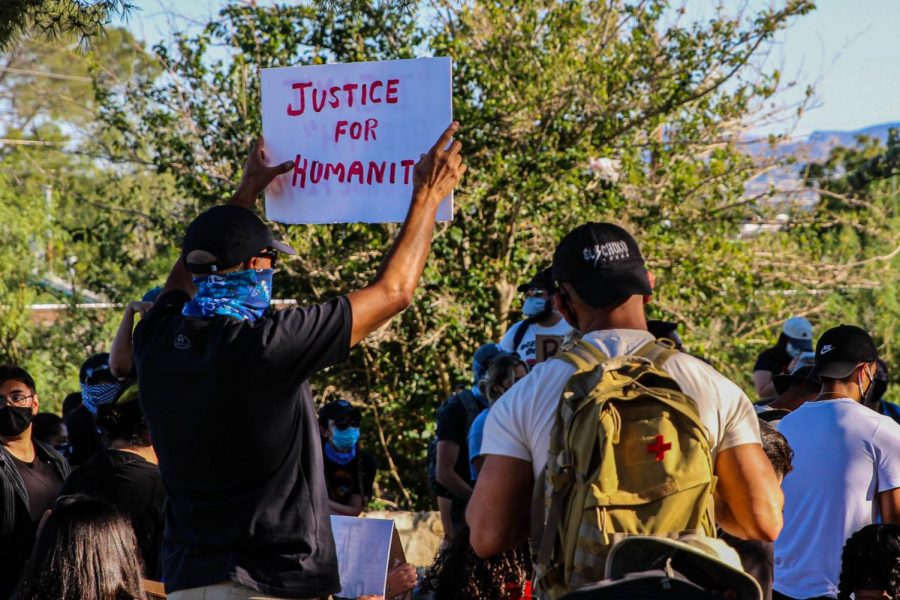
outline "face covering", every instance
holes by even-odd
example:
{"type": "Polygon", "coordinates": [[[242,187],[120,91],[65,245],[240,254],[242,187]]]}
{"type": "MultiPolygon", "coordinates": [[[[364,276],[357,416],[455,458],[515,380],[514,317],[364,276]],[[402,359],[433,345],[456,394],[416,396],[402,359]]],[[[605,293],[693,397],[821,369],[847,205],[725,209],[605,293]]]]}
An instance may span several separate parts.
{"type": "Polygon", "coordinates": [[[334,447],[342,451],[349,451],[355,447],[360,437],[360,429],[357,427],[347,427],[346,429],[342,430],[335,428],[331,428],[331,442],[334,447]]]}
{"type": "Polygon", "coordinates": [[[98,407],[103,405],[112,404],[117,398],[122,388],[122,384],[114,382],[109,383],[89,384],[81,384],[82,392],[82,403],[92,414],[96,415],[98,411],[98,407]]]}
{"type": "Polygon", "coordinates": [[[788,342],[786,346],[786,351],[792,358],[796,358],[803,354],[804,350],[793,345],[792,343],[788,342]]]}
{"type": "Polygon", "coordinates": [[[25,407],[18,407],[6,405],[0,411],[0,435],[7,436],[17,436],[24,432],[32,422],[33,414],[31,406],[25,407]]]}
{"type": "Polygon", "coordinates": [[[523,306],[522,312],[527,317],[535,317],[545,312],[548,305],[548,299],[535,297],[526,297],[523,306]]]}
{"type": "Polygon", "coordinates": [[[888,382],[886,380],[876,379],[872,385],[872,389],[870,395],[869,402],[874,404],[880,401],[884,395],[887,389],[888,382]]]}
{"type": "Polygon", "coordinates": [[[860,400],[864,403],[871,403],[871,396],[874,389],[874,380],[870,378],[868,388],[863,392],[862,383],[862,373],[864,372],[868,375],[869,373],[867,369],[860,370],[858,377],[858,387],[860,394],[860,400]]]}
{"type": "Polygon", "coordinates": [[[194,283],[199,288],[194,298],[184,306],[182,314],[191,317],[202,317],[225,316],[253,322],[263,316],[271,301],[272,295],[272,282],[274,269],[258,270],[251,269],[220,275],[212,275],[194,278],[194,283]]]}

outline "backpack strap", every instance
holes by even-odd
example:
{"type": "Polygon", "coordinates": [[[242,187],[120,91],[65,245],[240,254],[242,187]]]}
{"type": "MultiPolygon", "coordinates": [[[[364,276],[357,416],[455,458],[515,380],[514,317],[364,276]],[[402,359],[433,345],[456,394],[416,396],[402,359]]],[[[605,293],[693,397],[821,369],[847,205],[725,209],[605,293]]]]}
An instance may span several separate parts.
{"type": "Polygon", "coordinates": [[[518,354],[518,348],[524,338],[525,335],[530,328],[536,321],[533,318],[529,317],[519,323],[513,338],[512,351],[513,354],[518,354]]]}
{"type": "Polygon", "coordinates": [[[648,342],[636,351],[634,355],[645,358],[651,361],[657,370],[664,370],[663,366],[670,357],[678,353],[673,341],[666,339],[654,339],[653,341],[648,342]]]}
{"type": "MultiPolygon", "coordinates": [[[[549,564],[558,533],[565,506],[565,498],[573,482],[574,472],[574,452],[561,442],[562,451],[557,456],[549,456],[544,476],[552,485],[549,507],[538,554],[538,564],[545,565],[549,564]]],[[[557,354],[551,360],[561,360],[573,366],[576,372],[569,378],[587,373],[610,360],[599,348],[584,340],[578,340],[569,350],[557,354]]],[[[561,397],[558,418],[565,413],[570,413],[562,420],[569,420],[572,414],[561,397]]],[[[563,427],[554,427],[554,434],[560,437],[564,436],[563,427]]],[[[558,438],[558,442],[565,441],[558,438]]]]}
{"type": "Polygon", "coordinates": [[[554,356],[553,359],[563,360],[576,368],[575,374],[585,373],[593,370],[596,366],[610,360],[598,347],[582,339],[578,339],[571,348],[554,356]]]}

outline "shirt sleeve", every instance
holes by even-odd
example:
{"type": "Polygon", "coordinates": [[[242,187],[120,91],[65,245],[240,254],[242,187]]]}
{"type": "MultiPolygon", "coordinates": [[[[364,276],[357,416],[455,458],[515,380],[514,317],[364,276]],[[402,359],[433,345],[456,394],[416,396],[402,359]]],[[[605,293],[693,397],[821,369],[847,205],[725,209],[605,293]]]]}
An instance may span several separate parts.
{"type": "Polygon", "coordinates": [[[740,445],[752,443],[761,444],[758,417],[755,409],[748,396],[733,382],[706,363],[692,356],[681,353],[674,356],[663,367],[679,384],[683,392],[697,403],[703,423],[709,430],[713,453],[740,445]]]}
{"type": "Polygon", "coordinates": [[[529,396],[534,396],[533,387],[538,381],[532,377],[534,372],[512,386],[491,408],[486,417],[480,455],[492,454],[511,457],[533,462],[528,427],[526,426],[527,418],[523,413],[527,412],[526,405],[529,401],[529,396]],[[531,384],[525,383],[532,378],[531,384]]]}
{"type": "Polygon", "coordinates": [[[753,371],[768,371],[774,374],[780,374],[784,369],[784,365],[779,365],[774,352],[770,349],[762,352],[759,355],[754,366],[753,371]]]}
{"type": "Polygon", "coordinates": [[[306,377],[324,368],[343,362],[349,356],[352,315],[348,299],[343,296],[326,303],[277,311],[257,329],[259,357],[267,366],[299,373],[306,377]]]}
{"type": "Polygon", "coordinates": [[[471,462],[476,458],[481,456],[481,449],[485,424],[489,411],[486,409],[477,416],[473,422],[468,434],[468,441],[469,461],[471,462]]]}
{"type": "Polygon", "coordinates": [[[716,373],[715,383],[721,402],[721,429],[716,452],[741,445],[753,443],[761,444],[758,416],[754,407],[748,396],[734,383],[720,374],[716,373]]]}
{"type": "Polygon", "coordinates": [[[512,346],[514,339],[515,331],[519,325],[519,322],[510,327],[500,340],[499,345],[504,352],[510,353],[514,353],[515,349],[512,346]]]}
{"type": "Polygon", "coordinates": [[[465,408],[462,403],[455,398],[451,403],[442,413],[437,420],[437,425],[436,436],[438,441],[449,441],[455,443],[461,447],[465,446],[466,442],[466,415],[465,408]]]}
{"type": "Polygon", "coordinates": [[[900,487],[900,463],[897,459],[900,454],[900,426],[893,422],[889,417],[884,417],[879,423],[874,433],[872,442],[874,447],[878,486],[878,492],[891,490],[900,487]]]}
{"type": "Polygon", "coordinates": [[[153,305],[145,317],[140,320],[134,330],[132,343],[133,353],[137,354],[143,345],[144,337],[144,332],[148,329],[152,329],[154,322],[161,317],[181,312],[184,306],[191,298],[189,294],[183,290],[179,289],[171,289],[163,293],[153,305]]]}

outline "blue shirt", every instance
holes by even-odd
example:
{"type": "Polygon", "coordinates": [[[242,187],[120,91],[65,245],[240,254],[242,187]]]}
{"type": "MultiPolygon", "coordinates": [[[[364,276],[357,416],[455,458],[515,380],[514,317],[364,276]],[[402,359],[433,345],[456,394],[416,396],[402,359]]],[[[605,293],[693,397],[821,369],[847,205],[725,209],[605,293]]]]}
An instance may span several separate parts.
{"type": "Polygon", "coordinates": [[[490,410],[486,408],[474,420],[468,433],[468,448],[471,477],[473,481],[477,479],[477,471],[473,464],[474,459],[481,456],[481,449],[485,424],[490,410]]]}

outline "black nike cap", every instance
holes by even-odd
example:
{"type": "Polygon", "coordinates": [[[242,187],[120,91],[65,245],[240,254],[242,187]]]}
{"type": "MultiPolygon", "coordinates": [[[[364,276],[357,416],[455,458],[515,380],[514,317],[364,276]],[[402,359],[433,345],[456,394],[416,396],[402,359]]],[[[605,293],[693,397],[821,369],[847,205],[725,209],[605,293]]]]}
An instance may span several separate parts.
{"type": "Polygon", "coordinates": [[[844,379],[861,363],[875,362],[878,358],[875,343],[869,334],[864,330],[855,326],[842,324],[827,331],[820,337],[816,346],[815,363],[812,374],[816,376],[832,379],[844,379]]]}

